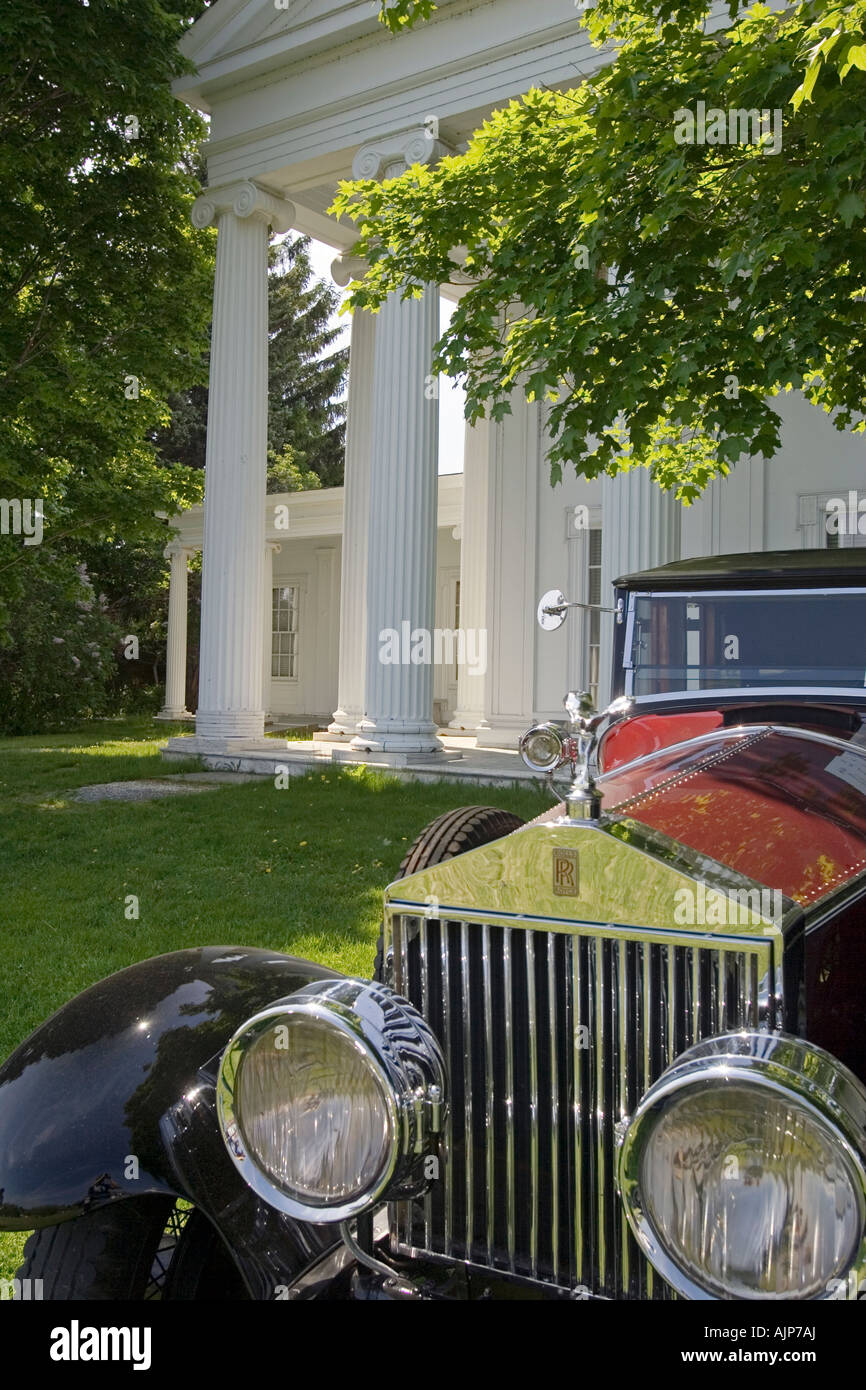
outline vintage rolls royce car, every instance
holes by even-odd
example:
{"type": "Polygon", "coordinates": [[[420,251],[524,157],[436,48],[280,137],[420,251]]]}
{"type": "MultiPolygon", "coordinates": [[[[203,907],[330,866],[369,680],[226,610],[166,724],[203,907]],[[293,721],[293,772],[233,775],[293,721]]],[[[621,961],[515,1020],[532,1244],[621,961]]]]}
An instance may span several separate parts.
{"type": "MultiPolygon", "coordinates": [[[[314,963],[250,948],[203,947],[145,961],[93,986],[39,1027],[0,1068],[0,1228],[31,1230],[20,1280],[40,1280],[44,1298],[465,1299],[480,1297],[745,1300],[855,1298],[866,1289],[866,564],[857,550],[684,561],[618,581],[612,706],[599,715],[583,693],[567,697],[566,720],[535,725],[521,743],[529,767],[571,781],[552,810],[526,826],[504,811],[472,806],[442,816],[418,838],[387,894],[375,980],[349,979],[314,963]]],[[[541,626],[557,628],[573,604],[553,590],[539,603],[541,626]]]]}

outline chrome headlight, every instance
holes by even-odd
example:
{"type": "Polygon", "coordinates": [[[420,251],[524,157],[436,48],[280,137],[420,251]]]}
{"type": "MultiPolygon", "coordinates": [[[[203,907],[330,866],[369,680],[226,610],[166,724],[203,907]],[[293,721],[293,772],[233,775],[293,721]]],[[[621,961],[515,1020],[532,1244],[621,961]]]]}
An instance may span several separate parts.
{"type": "Polygon", "coordinates": [[[525,764],[534,771],[541,772],[553,771],[571,756],[571,740],[553,724],[544,723],[533,727],[523,734],[519,743],[519,752],[525,764]]]}
{"type": "Polygon", "coordinates": [[[232,1036],[221,1061],[217,1091],[219,1124],[230,1156],[247,1183],[273,1207],[309,1222],[342,1222],[386,1199],[421,1195],[438,1169],[436,1150],[444,1097],[445,1067],[439,1044],[420,1013],[386,987],[355,979],[317,981],[252,1017],[232,1036]]]}
{"type": "Polygon", "coordinates": [[[866,1271],[866,1165],[866,1091],[857,1078],[828,1053],[795,1037],[746,1032],[704,1041],[683,1054],[647,1092],[628,1124],[619,1157],[620,1191],[630,1225],[645,1255],[671,1286],[689,1298],[822,1299],[839,1297],[839,1288],[866,1271]]]}

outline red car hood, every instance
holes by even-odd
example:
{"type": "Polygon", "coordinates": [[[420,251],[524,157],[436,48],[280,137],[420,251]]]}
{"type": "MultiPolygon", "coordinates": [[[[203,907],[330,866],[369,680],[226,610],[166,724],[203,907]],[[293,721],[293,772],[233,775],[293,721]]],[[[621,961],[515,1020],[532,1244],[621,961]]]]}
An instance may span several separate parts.
{"type": "Polygon", "coordinates": [[[866,870],[866,749],[816,733],[772,726],[756,726],[720,731],[659,751],[603,776],[600,781],[605,816],[632,818],[696,851],[703,853],[760,883],[779,890],[802,905],[810,905],[866,870]]]}

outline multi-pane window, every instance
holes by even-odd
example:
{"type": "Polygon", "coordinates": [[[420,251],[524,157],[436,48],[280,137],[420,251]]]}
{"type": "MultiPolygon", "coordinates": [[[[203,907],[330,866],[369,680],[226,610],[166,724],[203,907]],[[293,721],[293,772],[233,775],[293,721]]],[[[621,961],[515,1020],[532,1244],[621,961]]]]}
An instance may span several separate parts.
{"type": "Polygon", "coordinates": [[[863,493],[855,490],[847,490],[831,496],[822,494],[819,498],[819,513],[823,523],[821,529],[824,534],[824,546],[829,549],[866,547],[866,501],[863,493]]]}
{"type": "Polygon", "coordinates": [[[831,493],[801,495],[799,499],[799,522],[803,547],[833,549],[866,547],[866,493],[853,489],[841,488],[831,493]]]}
{"type": "Polygon", "coordinates": [[[297,679],[298,641],[299,585],[279,585],[272,589],[272,650],[271,673],[273,677],[297,679]]]}
{"type": "MultiPolygon", "coordinates": [[[[597,607],[587,613],[588,621],[586,626],[587,638],[586,667],[588,678],[588,684],[594,705],[598,705],[601,639],[601,615],[597,607]]],[[[587,572],[587,603],[601,605],[601,556],[602,534],[601,528],[590,528],[588,533],[587,572]]]]}

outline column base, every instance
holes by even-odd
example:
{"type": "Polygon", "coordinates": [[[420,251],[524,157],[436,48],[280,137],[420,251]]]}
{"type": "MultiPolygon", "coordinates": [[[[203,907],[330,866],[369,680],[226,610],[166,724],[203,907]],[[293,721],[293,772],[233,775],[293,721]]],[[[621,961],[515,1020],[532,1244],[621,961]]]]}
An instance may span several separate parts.
{"type": "Polygon", "coordinates": [[[448,723],[447,727],[458,732],[474,735],[485,723],[483,711],[462,710],[458,708],[448,723]]]}
{"type": "Polygon", "coordinates": [[[354,736],[358,725],[362,718],[361,711],[354,712],[339,709],[333,713],[332,721],[323,733],[330,736],[354,736]]]}
{"type": "Polygon", "coordinates": [[[289,741],[275,738],[201,736],[197,733],[192,735],[181,735],[169,739],[161,752],[166,756],[195,757],[209,755],[232,757],[241,757],[250,752],[267,752],[275,756],[289,748],[289,741]]]}
{"type": "Polygon", "coordinates": [[[349,747],[356,752],[414,754],[436,757],[444,756],[444,748],[437,735],[436,726],[432,721],[383,721],[362,719],[357,726],[357,731],[349,747]]]}
{"type": "Polygon", "coordinates": [[[185,708],[175,709],[168,707],[163,707],[154,717],[156,720],[168,722],[194,721],[195,715],[185,708]]]}
{"type": "Polygon", "coordinates": [[[204,710],[199,708],[196,715],[196,736],[207,739],[213,738],[232,741],[242,739],[260,740],[264,737],[265,713],[264,709],[252,710],[204,710]]]}
{"type": "Polygon", "coordinates": [[[331,759],[332,763],[359,765],[367,764],[376,767],[407,767],[430,766],[438,769],[453,762],[460,762],[464,760],[464,754],[460,752],[447,752],[443,749],[424,752],[410,751],[357,749],[350,746],[332,748],[331,759]]]}
{"type": "Polygon", "coordinates": [[[533,725],[533,716],[527,716],[525,721],[515,722],[511,720],[503,720],[501,724],[491,724],[489,715],[484,726],[477,728],[475,734],[477,748],[508,749],[517,749],[521,736],[533,725]]]}

